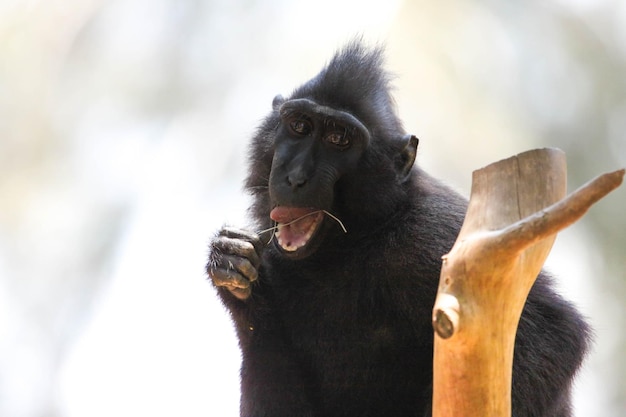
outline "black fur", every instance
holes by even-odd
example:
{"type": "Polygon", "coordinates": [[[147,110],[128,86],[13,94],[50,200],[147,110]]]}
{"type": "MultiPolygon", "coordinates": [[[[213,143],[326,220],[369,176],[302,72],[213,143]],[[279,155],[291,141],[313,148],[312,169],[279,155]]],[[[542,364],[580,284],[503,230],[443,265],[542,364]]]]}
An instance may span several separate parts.
{"type": "MultiPolygon", "coordinates": [[[[390,78],[383,68],[382,49],[368,49],[355,41],[339,52],[319,75],[294,91],[288,100],[276,97],[273,110],[254,136],[250,150],[250,171],[245,185],[254,198],[251,213],[259,230],[273,227],[270,212],[280,197],[270,197],[270,178],[281,124],[280,107],[285,101],[305,98],[323,106],[350,113],[366,126],[372,138],[355,166],[333,180],[329,210],[345,224],[347,234],[331,218],[324,219],[325,237],[314,252],[300,259],[288,258],[267,232],[260,240],[250,233],[222,230],[212,244],[207,268],[224,302],[232,314],[242,350],[241,416],[250,417],[428,416],[430,412],[432,373],[433,330],[430,319],[440,273],[441,257],[451,249],[464,219],[466,200],[416,166],[407,178],[397,175],[404,131],[395,113],[389,85],[390,78]]],[[[570,386],[588,345],[588,326],[572,306],[552,290],[549,276],[542,272],[531,291],[520,322],[516,341],[513,383],[513,415],[518,416],[570,416],[570,386]]]]}

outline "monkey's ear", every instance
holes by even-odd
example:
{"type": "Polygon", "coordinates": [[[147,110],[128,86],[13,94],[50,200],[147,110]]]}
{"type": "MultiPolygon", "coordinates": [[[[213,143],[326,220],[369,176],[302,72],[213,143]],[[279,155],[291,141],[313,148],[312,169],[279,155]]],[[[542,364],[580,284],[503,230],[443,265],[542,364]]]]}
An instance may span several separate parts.
{"type": "Polygon", "coordinates": [[[412,168],[415,161],[419,139],[413,135],[405,135],[401,140],[404,146],[400,153],[396,158],[396,164],[397,176],[400,181],[406,180],[410,174],[412,168]]]}
{"type": "Polygon", "coordinates": [[[285,102],[285,100],[283,96],[279,94],[275,96],[272,102],[272,106],[274,111],[277,111],[281,105],[285,102]]]}

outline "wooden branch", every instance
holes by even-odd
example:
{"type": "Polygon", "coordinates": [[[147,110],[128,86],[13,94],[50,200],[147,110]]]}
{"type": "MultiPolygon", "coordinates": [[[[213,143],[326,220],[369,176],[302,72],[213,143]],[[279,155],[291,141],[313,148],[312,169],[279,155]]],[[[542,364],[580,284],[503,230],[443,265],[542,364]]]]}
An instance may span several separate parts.
{"type": "Polygon", "coordinates": [[[590,206],[621,184],[624,174],[624,169],[600,176],[564,199],[566,188],[566,170],[564,153],[556,149],[542,149],[527,152],[488,166],[474,173],[470,201],[465,221],[455,244],[450,253],[444,256],[438,293],[433,312],[433,324],[435,331],[433,409],[433,417],[505,417],[511,414],[511,378],[514,344],[518,321],[528,294],[551,248],[556,233],[579,219],[590,206]]]}
{"type": "Polygon", "coordinates": [[[502,249],[506,252],[520,251],[534,243],[557,233],[577,221],[587,212],[590,207],[621,184],[626,170],[622,169],[598,176],[581,187],[564,199],[537,213],[513,224],[502,230],[493,242],[494,246],[505,245],[502,249]]]}

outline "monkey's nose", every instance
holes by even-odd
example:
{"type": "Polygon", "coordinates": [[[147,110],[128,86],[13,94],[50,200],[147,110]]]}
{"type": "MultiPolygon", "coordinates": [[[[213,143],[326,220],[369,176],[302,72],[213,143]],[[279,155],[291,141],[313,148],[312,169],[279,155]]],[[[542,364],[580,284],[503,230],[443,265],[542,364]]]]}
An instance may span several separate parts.
{"type": "Polygon", "coordinates": [[[303,175],[298,173],[294,173],[296,174],[291,174],[287,176],[287,181],[290,186],[294,190],[301,188],[306,184],[308,179],[303,175]]]}

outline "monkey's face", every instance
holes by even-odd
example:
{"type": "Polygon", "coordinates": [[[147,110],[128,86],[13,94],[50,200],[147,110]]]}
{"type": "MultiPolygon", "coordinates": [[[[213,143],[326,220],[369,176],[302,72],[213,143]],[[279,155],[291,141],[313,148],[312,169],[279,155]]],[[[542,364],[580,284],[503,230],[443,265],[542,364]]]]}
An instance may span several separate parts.
{"type": "Polygon", "coordinates": [[[270,218],[278,224],[274,242],[280,252],[289,257],[300,259],[308,256],[316,250],[330,230],[341,231],[342,224],[333,215],[337,182],[347,173],[355,170],[363,154],[369,146],[370,136],[369,132],[361,122],[349,113],[322,106],[309,99],[298,99],[286,101],[278,98],[273,102],[280,115],[280,123],[277,129],[274,144],[274,152],[269,181],[269,191],[271,206],[270,218]]]}

